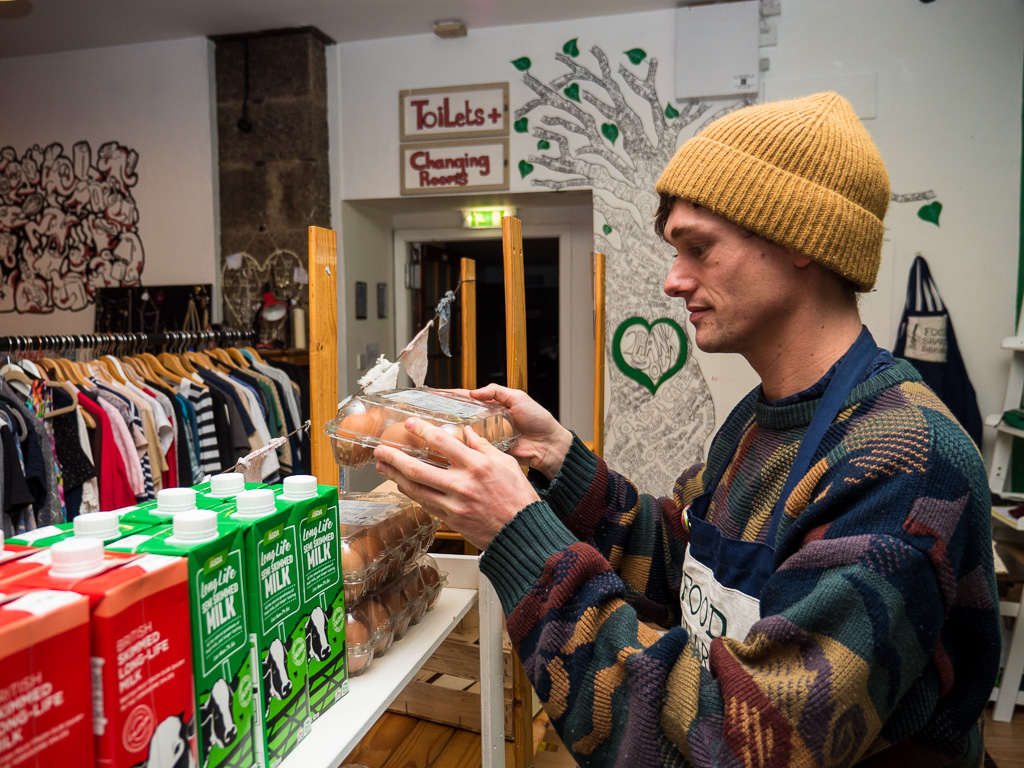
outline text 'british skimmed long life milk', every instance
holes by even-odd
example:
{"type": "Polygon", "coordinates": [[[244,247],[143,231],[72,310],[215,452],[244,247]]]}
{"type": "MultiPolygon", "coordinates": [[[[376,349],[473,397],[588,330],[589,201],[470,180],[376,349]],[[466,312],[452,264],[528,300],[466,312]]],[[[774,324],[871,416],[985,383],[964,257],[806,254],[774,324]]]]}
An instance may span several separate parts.
{"type": "Polygon", "coordinates": [[[89,647],[89,600],[80,594],[44,590],[6,594],[0,589],[0,768],[85,765],[93,765],[93,749],[89,647]]]}
{"type": "Polygon", "coordinates": [[[297,475],[286,478],[280,488],[276,490],[278,508],[290,505],[298,522],[300,557],[300,579],[302,588],[304,621],[307,649],[307,689],[311,719],[315,720],[348,692],[345,641],[346,622],[343,578],[339,546],[338,487],[317,484],[315,476],[297,475]]]}
{"type": "Polygon", "coordinates": [[[239,525],[243,532],[245,576],[249,641],[254,673],[254,745],[258,765],[275,768],[309,732],[311,725],[306,690],[307,661],[299,562],[301,517],[288,506],[278,509],[272,489],[245,490],[236,496],[234,510],[228,506],[218,514],[220,518],[239,525]]]}
{"type": "Polygon", "coordinates": [[[0,585],[0,591],[9,591],[13,587],[70,591],[88,597],[90,606],[89,644],[92,682],[92,720],[96,765],[100,768],[132,768],[139,765],[192,764],[196,760],[194,699],[192,694],[191,647],[188,630],[187,562],[181,558],[156,555],[131,555],[103,551],[101,540],[86,538],[70,538],[22,559],[43,566],[0,585]]]}
{"type": "Polygon", "coordinates": [[[193,667],[198,721],[197,731],[200,766],[214,768],[248,768],[255,764],[252,730],[253,710],[253,681],[245,599],[242,529],[231,523],[219,523],[216,511],[193,509],[176,512],[171,527],[153,528],[146,533],[125,538],[107,546],[111,550],[160,554],[186,558],[188,565],[193,667]]]}

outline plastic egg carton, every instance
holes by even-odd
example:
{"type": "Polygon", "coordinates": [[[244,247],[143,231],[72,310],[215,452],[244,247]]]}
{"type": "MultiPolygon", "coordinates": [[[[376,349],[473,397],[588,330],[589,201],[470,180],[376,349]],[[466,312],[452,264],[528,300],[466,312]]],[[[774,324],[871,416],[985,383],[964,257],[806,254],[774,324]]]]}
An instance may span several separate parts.
{"type": "Polygon", "coordinates": [[[401,640],[411,626],[419,622],[425,613],[432,608],[447,582],[447,575],[439,569],[435,560],[427,554],[408,564],[403,570],[386,583],[367,595],[358,604],[346,607],[346,645],[350,676],[358,676],[369,669],[373,661],[385,655],[393,643],[401,640]]]}
{"type": "Polygon", "coordinates": [[[507,451],[516,443],[518,436],[511,414],[501,405],[487,404],[443,390],[427,388],[400,388],[376,393],[351,396],[341,403],[337,416],[325,425],[325,433],[330,437],[335,461],[342,467],[360,468],[372,459],[374,447],[383,443],[397,448],[410,455],[439,467],[448,467],[445,456],[429,451],[424,442],[404,428],[404,421],[411,417],[420,418],[444,429],[464,441],[464,428],[469,427],[501,451],[507,451]]]}
{"type": "Polygon", "coordinates": [[[377,589],[402,571],[403,567],[421,555],[432,543],[438,523],[407,497],[400,494],[384,493],[344,494],[339,495],[340,544],[346,605],[356,605],[367,594],[377,589]]]}

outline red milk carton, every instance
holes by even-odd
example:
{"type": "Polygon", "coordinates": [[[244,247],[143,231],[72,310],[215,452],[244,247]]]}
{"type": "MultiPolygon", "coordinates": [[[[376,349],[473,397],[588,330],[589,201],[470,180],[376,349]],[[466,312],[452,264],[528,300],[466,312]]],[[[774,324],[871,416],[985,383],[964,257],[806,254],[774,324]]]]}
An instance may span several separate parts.
{"type": "Polygon", "coordinates": [[[26,768],[38,766],[93,764],[89,646],[89,608],[87,598],[74,593],[50,591],[35,591],[0,595],[0,768],[26,768]]]}
{"type": "Polygon", "coordinates": [[[54,544],[48,551],[53,561],[50,567],[30,572],[16,582],[23,587],[72,591],[90,598],[90,647],[92,678],[92,717],[97,767],[101,768],[131,768],[135,766],[196,766],[195,711],[192,688],[187,571],[187,561],[177,557],[104,552],[101,540],[74,538],[54,544]]]}

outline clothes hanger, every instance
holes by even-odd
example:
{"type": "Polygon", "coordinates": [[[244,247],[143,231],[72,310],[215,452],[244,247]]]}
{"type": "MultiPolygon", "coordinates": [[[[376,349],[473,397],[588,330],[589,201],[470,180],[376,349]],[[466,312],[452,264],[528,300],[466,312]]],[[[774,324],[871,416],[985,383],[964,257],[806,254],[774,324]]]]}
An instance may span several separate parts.
{"type": "Polygon", "coordinates": [[[253,347],[249,346],[245,346],[241,348],[250,353],[253,357],[258,363],[266,365],[267,363],[253,347]]]}
{"type": "Polygon", "coordinates": [[[229,357],[234,360],[239,368],[244,369],[250,368],[250,363],[238,348],[234,347],[228,347],[226,351],[229,357]]]}
{"type": "Polygon", "coordinates": [[[73,402],[69,405],[49,411],[43,413],[44,418],[52,418],[67,413],[73,412],[79,406],[78,395],[78,391],[70,384],[66,382],[55,382],[44,379],[43,383],[52,388],[58,388],[63,390],[71,396],[73,402]]]}

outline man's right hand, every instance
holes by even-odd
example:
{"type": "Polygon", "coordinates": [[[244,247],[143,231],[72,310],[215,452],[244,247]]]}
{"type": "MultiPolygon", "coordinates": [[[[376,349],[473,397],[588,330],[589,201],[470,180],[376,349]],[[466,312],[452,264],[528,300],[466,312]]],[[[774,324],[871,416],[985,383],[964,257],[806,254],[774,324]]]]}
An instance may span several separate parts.
{"type": "Polygon", "coordinates": [[[554,478],[561,466],[572,442],[572,433],[566,429],[544,408],[522,391],[492,384],[470,391],[469,395],[475,399],[486,402],[491,401],[504,406],[510,411],[519,435],[517,443],[509,452],[515,457],[527,461],[530,467],[540,472],[549,480],[554,478]]]}

